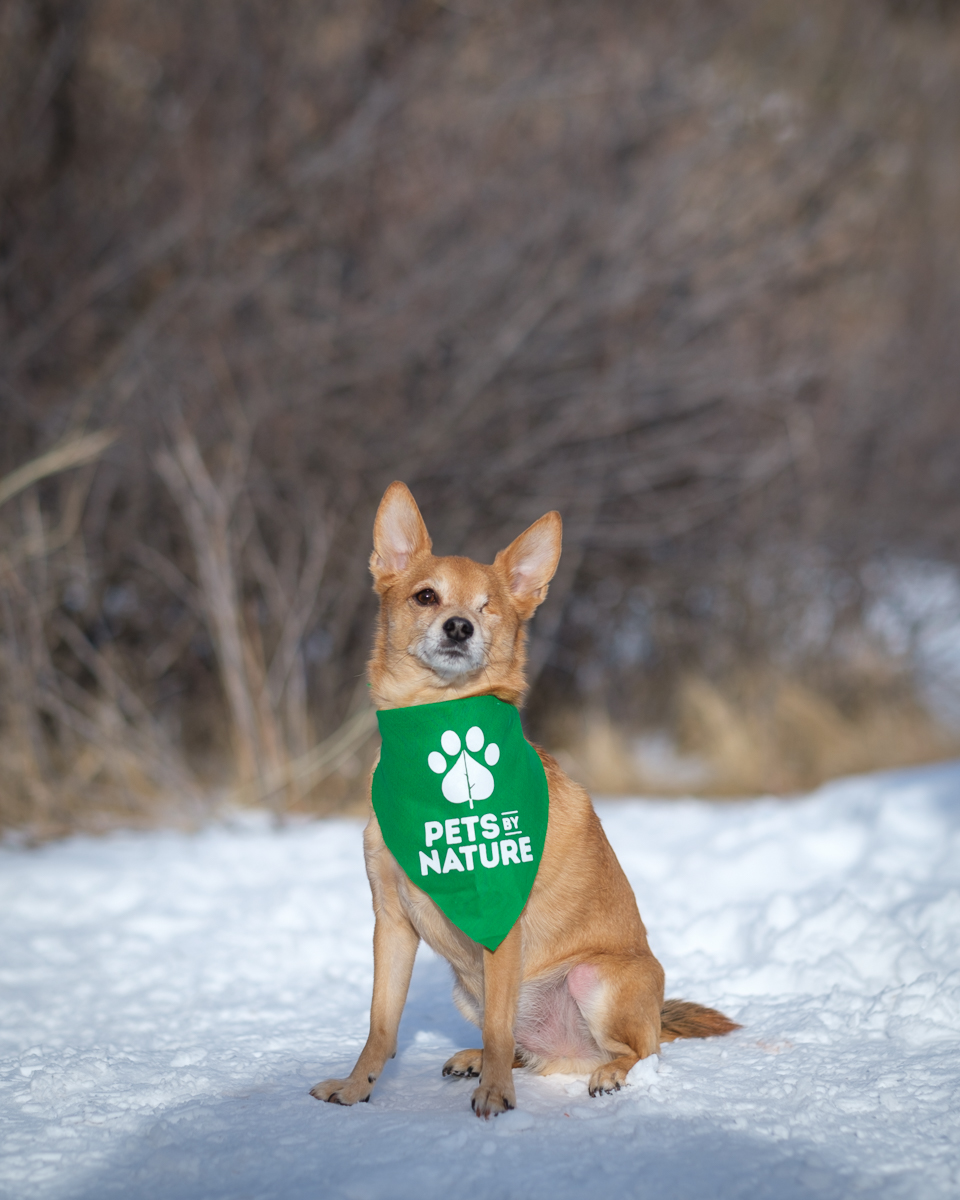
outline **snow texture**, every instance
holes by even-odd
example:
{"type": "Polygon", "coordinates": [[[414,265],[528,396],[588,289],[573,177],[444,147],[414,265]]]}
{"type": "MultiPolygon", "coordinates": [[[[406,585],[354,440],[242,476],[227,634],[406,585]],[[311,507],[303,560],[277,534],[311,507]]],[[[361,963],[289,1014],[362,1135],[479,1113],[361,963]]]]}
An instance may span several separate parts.
{"type": "Polygon", "coordinates": [[[624,1092],[593,1100],[582,1077],[516,1075],[519,1109],[486,1123],[471,1115],[471,1082],[440,1078],[441,1063],[455,1050],[479,1042],[452,1006],[447,965],[421,948],[398,1048],[368,1104],[342,1109],[309,1098],[312,1083],[348,1072],[364,1040],[372,976],[371,915],[358,823],[344,820],[273,829],[260,817],[188,835],[129,834],[0,852],[0,1193],[16,1200],[270,1198],[328,1197],[361,1200],[580,1197],[600,1192],[665,1200],[943,1197],[960,1195],[960,766],[948,766],[837,782],[805,800],[728,803],[630,801],[599,805],[605,827],[636,890],[654,950],[667,968],[668,994],[717,1005],[745,1026],[726,1039],[673,1043],[635,1068],[624,1092]]]}

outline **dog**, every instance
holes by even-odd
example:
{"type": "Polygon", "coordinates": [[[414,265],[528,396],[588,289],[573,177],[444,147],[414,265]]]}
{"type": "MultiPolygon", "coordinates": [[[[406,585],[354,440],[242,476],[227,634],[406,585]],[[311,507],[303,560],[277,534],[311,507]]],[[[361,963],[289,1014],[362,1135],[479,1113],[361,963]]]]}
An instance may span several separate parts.
{"type": "MultiPolygon", "coordinates": [[[[406,875],[387,847],[375,813],[364,831],[364,855],[375,910],[374,978],[369,1037],[350,1076],[317,1083],[310,1095],[343,1106],[368,1100],[387,1060],[395,1055],[398,1029],[420,938],[451,964],[455,977],[454,1000],[463,1015],[482,1030],[482,1049],[462,1049],[442,1067],[443,1076],[477,1079],[471,1108],[484,1119],[516,1106],[512,1069],[589,1074],[589,1093],[594,1096],[619,1090],[637,1061],[658,1052],[661,1042],[726,1034],[739,1027],[720,1012],[694,1003],[664,999],[664,972],[651,951],[634,896],[585,790],[566,776],[552,756],[536,747],[549,787],[549,817],[540,865],[521,915],[494,952],[470,938],[406,875]]],[[[413,496],[403,482],[392,483],[377,511],[370,567],[381,605],[367,679],[377,709],[392,709],[489,694],[518,707],[525,697],[526,624],[544,599],[560,558],[562,522],[555,510],[541,517],[487,565],[459,556],[433,557],[431,539],[413,496]]]]}

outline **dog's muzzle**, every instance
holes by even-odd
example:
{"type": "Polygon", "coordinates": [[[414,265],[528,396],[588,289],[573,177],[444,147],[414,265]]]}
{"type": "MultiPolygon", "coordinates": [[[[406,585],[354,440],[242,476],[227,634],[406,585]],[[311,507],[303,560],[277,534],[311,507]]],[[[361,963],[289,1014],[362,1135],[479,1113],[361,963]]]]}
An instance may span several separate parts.
{"type": "Polygon", "coordinates": [[[483,639],[473,622],[464,616],[456,615],[446,619],[440,627],[434,626],[421,642],[416,651],[417,657],[439,675],[446,678],[452,678],[470,673],[482,667],[484,662],[484,650],[483,639]]]}

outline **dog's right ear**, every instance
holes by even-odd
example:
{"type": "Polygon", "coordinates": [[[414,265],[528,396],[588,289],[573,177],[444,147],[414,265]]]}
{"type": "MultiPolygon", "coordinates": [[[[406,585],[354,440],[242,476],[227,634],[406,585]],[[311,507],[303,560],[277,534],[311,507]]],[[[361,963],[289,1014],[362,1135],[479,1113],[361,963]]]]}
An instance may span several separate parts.
{"type": "Polygon", "coordinates": [[[395,480],[387,489],[378,508],[374,526],[374,550],[370,559],[370,569],[375,581],[375,589],[379,591],[386,587],[394,576],[404,571],[415,556],[431,551],[432,543],[417,505],[410,491],[404,483],[395,480]]]}

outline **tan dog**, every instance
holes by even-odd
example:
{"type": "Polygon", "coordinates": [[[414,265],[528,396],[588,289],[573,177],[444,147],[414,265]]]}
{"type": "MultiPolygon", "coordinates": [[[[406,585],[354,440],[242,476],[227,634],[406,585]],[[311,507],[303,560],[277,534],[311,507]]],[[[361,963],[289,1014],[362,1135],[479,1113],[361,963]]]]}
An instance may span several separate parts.
{"type": "MultiPolygon", "coordinates": [[[[481,1078],[471,1103],[479,1117],[495,1115],[515,1106],[512,1067],[525,1066],[539,1072],[590,1072],[589,1093],[617,1091],[638,1059],[657,1053],[661,1041],[726,1033],[738,1027],[717,1011],[687,1002],[663,999],[663,970],[651,952],[633,894],[584,789],[567,778],[552,757],[538,749],[549,785],[549,823],[539,871],[520,919],[494,953],[464,935],[404,873],[384,843],[375,814],[365,829],[364,849],[375,911],[373,996],[368,1040],[349,1078],[325,1080],[311,1090],[315,1098],[346,1105],[368,1100],[387,1059],[396,1053],[397,1033],[420,938],[451,963],[456,977],[454,1000],[463,1014],[482,1029],[483,1049],[462,1050],[443,1066],[443,1075],[481,1078]]],[[[492,567],[461,557],[433,557],[427,529],[408,487],[396,481],[387,489],[377,513],[371,567],[381,605],[374,650],[367,672],[377,708],[394,708],[489,694],[519,706],[525,695],[525,624],[545,597],[561,553],[561,519],[556,511],[546,514],[497,555],[492,567]]]]}

